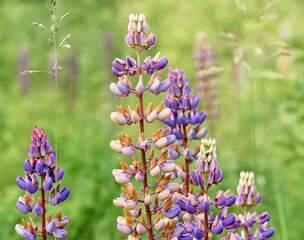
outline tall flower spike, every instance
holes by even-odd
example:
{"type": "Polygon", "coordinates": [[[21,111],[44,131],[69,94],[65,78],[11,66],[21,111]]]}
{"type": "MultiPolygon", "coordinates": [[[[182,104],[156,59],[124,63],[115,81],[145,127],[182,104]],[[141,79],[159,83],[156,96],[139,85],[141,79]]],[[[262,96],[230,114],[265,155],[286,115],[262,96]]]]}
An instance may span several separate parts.
{"type": "Polygon", "coordinates": [[[204,121],[207,115],[203,112],[199,112],[198,109],[199,100],[197,96],[192,96],[192,89],[188,84],[188,80],[182,69],[174,69],[170,67],[167,81],[170,81],[171,84],[167,91],[167,95],[165,99],[165,104],[171,111],[170,115],[164,122],[168,127],[169,133],[174,135],[178,141],[179,145],[184,148],[183,152],[173,146],[168,150],[177,156],[183,155],[185,159],[184,165],[180,162],[178,172],[181,177],[182,175],[182,191],[187,195],[189,191],[189,180],[190,176],[189,167],[190,164],[196,156],[189,148],[189,141],[203,138],[207,133],[207,128],[201,128],[201,125],[204,121]]]}
{"type": "Polygon", "coordinates": [[[216,91],[217,85],[216,77],[219,70],[216,65],[213,52],[211,46],[207,40],[205,33],[199,32],[197,36],[194,54],[195,66],[196,73],[195,77],[196,81],[196,87],[198,91],[198,96],[201,100],[201,106],[206,112],[209,118],[214,118],[218,116],[219,112],[218,104],[216,103],[217,93],[216,91]]]}
{"type": "Polygon", "coordinates": [[[168,158],[168,146],[170,146],[176,141],[176,136],[165,129],[159,129],[153,132],[152,137],[145,136],[145,122],[150,124],[157,120],[164,121],[169,117],[171,113],[170,109],[164,107],[163,101],[155,107],[151,102],[144,108],[143,101],[143,96],[148,91],[153,94],[157,95],[168,90],[171,84],[170,79],[162,80],[162,73],[157,73],[165,68],[168,62],[167,57],[160,57],[160,52],[153,57],[149,56],[141,63],[140,53],[144,50],[150,49],[156,43],[156,38],[154,34],[147,34],[149,28],[144,15],[131,13],[129,18],[128,33],[125,39],[128,46],[136,52],[137,56],[137,61],[128,56],[125,61],[117,58],[113,61],[112,72],[119,77],[117,84],[113,82],[110,86],[111,91],[118,97],[123,98],[133,94],[138,98],[139,102],[135,107],[128,106],[128,109],[121,105],[117,107],[118,111],[111,113],[110,117],[116,125],[130,125],[139,123],[139,135],[136,141],[129,136],[122,133],[118,135],[118,140],[111,141],[110,146],[116,152],[125,156],[124,160],[120,157],[121,169],[114,169],[112,173],[117,183],[125,185],[120,196],[113,200],[114,205],[124,208],[124,216],[117,217],[117,230],[128,237],[128,239],[141,239],[141,236],[147,235],[149,240],[157,239],[165,236],[170,237],[174,229],[174,223],[180,214],[180,210],[179,206],[173,205],[172,194],[179,191],[179,185],[170,183],[171,179],[174,179],[176,167],[174,160],[168,158]],[[141,189],[135,189],[132,183],[133,179],[143,184],[141,189]],[[156,181],[148,185],[148,175],[151,175],[156,181]],[[150,75],[149,79],[145,80],[142,74],[143,71],[150,75]],[[135,159],[136,151],[140,152],[141,160],[135,159]],[[153,225],[152,220],[153,213],[157,215],[153,225]],[[137,82],[131,79],[137,75],[138,77],[137,82]],[[156,235],[157,230],[161,232],[159,236],[156,235]],[[165,219],[160,219],[162,215],[165,219]]]}
{"type": "Polygon", "coordinates": [[[70,190],[66,187],[60,190],[60,184],[56,187],[57,183],[62,180],[64,173],[63,168],[56,168],[56,154],[46,136],[43,129],[38,129],[36,126],[31,135],[31,144],[28,148],[28,154],[30,158],[24,161],[23,165],[25,173],[25,178],[18,176],[16,180],[17,185],[19,186],[21,190],[27,191],[24,197],[19,197],[16,206],[18,210],[24,214],[29,213],[33,211],[37,216],[41,216],[42,225],[39,229],[30,217],[30,224],[23,220],[23,226],[17,224],[15,229],[18,234],[28,240],[36,239],[37,236],[42,236],[43,240],[46,240],[46,234],[59,238],[65,238],[68,233],[63,229],[69,222],[69,218],[66,216],[62,222],[61,217],[61,213],[56,218],[54,228],[52,226],[51,220],[46,221],[45,212],[46,214],[46,204],[57,205],[66,200],[70,193],[70,190]],[[32,194],[38,191],[40,191],[41,197],[37,197],[37,202],[32,194]],[[48,199],[46,196],[46,192],[51,192],[48,199]]]}

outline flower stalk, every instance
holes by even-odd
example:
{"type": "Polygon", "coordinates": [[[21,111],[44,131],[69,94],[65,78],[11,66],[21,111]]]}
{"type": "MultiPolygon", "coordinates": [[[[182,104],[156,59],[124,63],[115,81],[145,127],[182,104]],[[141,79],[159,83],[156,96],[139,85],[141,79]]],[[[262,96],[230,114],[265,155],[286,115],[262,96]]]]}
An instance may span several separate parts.
{"type": "Polygon", "coordinates": [[[28,154],[31,159],[27,159],[23,162],[23,166],[25,173],[25,178],[18,176],[16,182],[20,189],[26,191],[24,197],[19,197],[16,206],[21,213],[26,214],[33,212],[36,216],[41,217],[42,223],[40,229],[31,217],[29,222],[26,222],[23,218],[23,226],[19,224],[16,225],[15,230],[19,235],[27,240],[35,240],[36,238],[41,236],[43,240],[46,240],[48,235],[58,239],[65,239],[68,233],[64,228],[69,224],[70,220],[68,216],[61,218],[61,212],[58,212],[56,216],[49,215],[46,220],[46,204],[56,206],[63,202],[68,198],[70,191],[67,187],[60,189],[60,183],[64,174],[63,168],[56,168],[56,154],[46,136],[43,129],[38,129],[36,126],[31,135],[31,144],[28,148],[28,154]],[[40,191],[40,197],[36,201],[33,195],[38,191],[40,191]],[[38,178],[40,178],[40,185],[38,179],[38,178]],[[49,192],[48,197],[45,196],[49,192]]]}
{"type": "Polygon", "coordinates": [[[153,57],[147,57],[142,63],[140,55],[143,50],[149,50],[156,42],[156,36],[152,33],[147,34],[149,27],[143,14],[138,14],[131,13],[129,17],[128,33],[125,39],[126,44],[137,54],[137,61],[133,59],[128,55],[125,61],[117,58],[113,61],[112,71],[119,78],[117,84],[113,83],[110,85],[110,89],[117,97],[124,98],[133,93],[138,98],[139,104],[133,108],[129,106],[127,110],[122,105],[118,106],[118,112],[111,112],[111,119],[118,125],[129,125],[139,123],[139,135],[136,143],[128,136],[122,133],[118,135],[119,139],[110,143],[111,148],[118,153],[131,158],[131,164],[127,164],[127,160],[120,159],[122,169],[114,169],[112,173],[118,183],[125,185],[120,196],[113,201],[114,205],[124,208],[124,217],[122,216],[117,218],[117,229],[123,234],[128,236],[128,240],[141,239],[141,235],[147,235],[149,240],[159,239],[166,236],[168,238],[173,230],[174,226],[172,221],[179,215],[181,209],[177,206],[173,206],[172,197],[172,193],[179,190],[178,185],[170,183],[172,174],[176,167],[174,162],[168,160],[168,151],[167,147],[175,141],[176,137],[164,129],[159,129],[153,132],[152,137],[145,137],[145,122],[150,124],[157,120],[163,121],[170,116],[170,109],[163,109],[163,102],[156,107],[150,102],[144,111],[143,99],[144,93],[148,91],[153,94],[157,95],[167,90],[170,86],[170,79],[162,80],[162,74],[157,74],[165,68],[168,62],[166,57],[160,58],[160,52],[153,57]],[[142,186],[141,190],[136,190],[131,181],[134,176],[136,182],[142,182],[142,186]],[[137,81],[134,85],[128,76],[132,77],[138,73],[137,81]],[[134,155],[136,151],[140,151],[141,161],[137,161],[134,155]],[[148,173],[156,180],[152,183],[148,184],[148,173]],[[143,72],[150,76],[150,80],[145,83],[143,72]],[[155,215],[154,220],[152,223],[152,215],[155,215]],[[157,150],[161,151],[157,157],[157,150]]]}

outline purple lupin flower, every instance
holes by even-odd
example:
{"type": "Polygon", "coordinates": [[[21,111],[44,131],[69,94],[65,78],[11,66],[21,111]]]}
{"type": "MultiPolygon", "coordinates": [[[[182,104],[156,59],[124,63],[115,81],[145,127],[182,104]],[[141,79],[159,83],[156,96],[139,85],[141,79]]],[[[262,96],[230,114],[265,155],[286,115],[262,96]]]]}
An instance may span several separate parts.
{"type": "Polygon", "coordinates": [[[141,239],[141,236],[147,235],[149,240],[160,238],[177,234],[174,229],[174,223],[179,217],[181,211],[179,206],[174,204],[172,194],[180,189],[179,184],[169,182],[177,177],[175,161],[167,156],[173,157],[179,154],[178,148],[168,149],[176,140],[176,134],[169,133],[169,129],[159,129],[153,132],[151,137],[145,137],[145,124],[151,124],[157,120],[164,121],[169,117],[171,113],[170,109],[164,107],[163,101],[155,107],[152,103],[148,103],[145,109],[143,103],[143,94],[149,92],[155,95],[165,92],[172,85],[169,79],[163,80],[161,71],[167,66],[168,60],[166,57],[161,57],[159,52],[154,57],[149,56],[141,63],[140,53],[144,50],[150,49],[156,42],[156,38],[154,34],[148,33],[149,27],[146,21],[144,14],[137,14],[131,13],[129,17],[128,32],[125,41],[130,48],[135,51],[137,55],[137,59],[133,59],[128,55],[123,60],[119,58],[115,58],[112,64],[112,71],[118,78],[118,83],[110,83],[110,89],[116,97],[125,98],[132,95],[138,98],[139,104],[134,107],[129,106],[126,110],[122,105],[118,106],[118,111],[110,114],[112,121],[118,125],[130,125],[139,123],[139,136],[137,141],[133,141],[130,137],[122,133],[118,135],[118,140],[111,141],[110,145],[112,149],[127,159],[120,159],[121,169],[114,169],[112,173],[117,183],[125,185],[120,196],[113,200],[114,205],[118,206],[124,209],[124,216],[117,217],[117,230],[128,237],[128,239],[141,239]],[[138,189],[131,183],[134,179],[142,184],[142,188],[138,189]],[[148,175],[156,180],[148,185],[148,175]],[[150,75],[146,82],[144,79],[143,71],[150,75]],[[141,153],[141,159],[137,160],[135,156],[138,151],[141,153]],[[161,150],[157,156],[154,152],[154,149],[161,150]],[[152,214],[156,214],[153,225],[152,220],[152,214]],[[137,82],[131,79],[137,77],[137,82]],[[170,224],[165,224],[165,218],[170,224]],[[157,231],[161,231],[157,237],[156,233],[157,231]],[[131,158],[132,162],[125,160],[131,158]],[[130,235],[134,232],[134,237],[130,235]]]}
{"type": "Polygon", "coordinates": [[[175,135],[179,145],[184,148],[184,152],[181,153],[175,142],[169,149],[170,152],[177,151],[177,154],[173,155],[174,159],[179,157],[182,153],[185,159],[185,164],[179,163],[176,173],[179,175],[182,180],[182,190],[187,197],[189,190],[189,180],[190,174],[189,169],[189,165],[193,160],[193,158],[197,157],[196,154],[191,152],[188,145],[189,145],[188,141],[203,138],[207,133],[207,128],[201,128],[201,125],[204,121],[206,117],[206,113],[198,111],[198,106],[199,100],[197,96],[192,96],[192,89],[188,84],[188,80],[182,69],[174,69],[170,66],[167,80],[165,80],[170,82],[170,86],[167,91],[167,95],[165,99],[165,104],[171,111],[170,116],[163,122],[168,126],[169,132],[167,133],[175,135]]]}
{"type": "Polygon", "coordinates": [[[68,217],[61,219],[61,211],[53,218],[50,214],[47,221],[45,216],[47,203],[54,205],[58,204],[66,200],[70,193],[70,190],[66,187],[60,190],[60,183],[56,188],[53,183],[56,183],[62,180],[64,173],[62,168],[58,168],[56,172],[56,154],[46,136],[43,129],[38,129],[36,126],[31,135],[31,144],[28,148],[28,154],[30,158],[24,161],[23,165],[25,172],[25,177],[19,176],[17,177],[16,182],[20,189],[26,191],[25,197],[19,197],[16,206],[18,210],[24,214],[26,214],[33,211],[37,216],[41,216],[42,222],[42,227],[39,229],[31,217],[29,223],[23,220],[23,226],[17,224],[15,228],[16,231],[19,235],[28,240],[35,239],[42,234],[45,240],[46,238],[46,234],[59,238],[65,238],[68,232],[63,229],[68,225],[69,221],[68,217]],[[36,202],[33,194],[40,190],[41,198],[39,196],[36,202]],[[46,192],[51,191],[49,198],[46,197],[46,192]],[[53,224],[49,222],[54,222],[56,228],[50,227],[53,224]]]}

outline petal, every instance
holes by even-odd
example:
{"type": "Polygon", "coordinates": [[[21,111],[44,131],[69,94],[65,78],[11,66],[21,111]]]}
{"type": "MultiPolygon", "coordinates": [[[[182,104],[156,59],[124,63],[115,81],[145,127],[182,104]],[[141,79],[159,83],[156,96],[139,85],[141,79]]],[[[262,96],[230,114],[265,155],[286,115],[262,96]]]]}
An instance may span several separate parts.
{"type": "Polygon", "coordinates": [[[24,214],[26,214],[32,210],[32,209],[31,207],[26,205],[23,201],[19,200],[18,200],[16,204],[16,208],[21,212],[24,214]]]}
{"type": "Polygon", "coordinates": [[[17,185],[21,188],[19,189],[26,190],[26,182],[23,177],[19,176],[18,176],[16,180],[17,185]]]}

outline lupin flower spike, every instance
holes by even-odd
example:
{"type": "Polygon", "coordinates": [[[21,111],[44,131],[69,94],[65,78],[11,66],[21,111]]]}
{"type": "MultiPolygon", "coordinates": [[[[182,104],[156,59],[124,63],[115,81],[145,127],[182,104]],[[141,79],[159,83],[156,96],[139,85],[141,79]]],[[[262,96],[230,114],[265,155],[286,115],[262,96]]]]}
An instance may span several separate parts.
{"type": "Polygon", "coordinates": [[[189,166],[193,159],[193,158],[197,158],[197,149],[198,147],[191,152],[189,148],[189,141],[203,138],[207,134],[207,130],[205,127],[201,128],[201,124],[205,121],[206,116],[205,112],[199,112],[198,110],[199,98],[196,96],[192,96],[192,89],[188,84],[188,80],[184,74],[184,71],[180,69],[174,69],[170,66],[168,78],[171,84],[167,91],[168,93],[165,99],[165,105],[171,110],[170,115],[164,122],[168,127],[169,131],[168,134],[174,134],[180,146],[184,148],[182,153],[176,144],[171,145],[169,149],[169,159],[176,159],[181,155],[183,155],[185,159],[185,166],[180,162],[176,171],[176,173],[182,180],[182,191],[187,196],[189,192],[189,181],[190,177],[189,166]]]}
{"type": "Polygon", "coordinates": [[[202,106],[209,118],[214,118],[219,115],[219,111],[218,106],[216,102],[217,94],[216,90],[217,86],[216,78],[220,68],[217,68],[212,49],[211,45],[208,43],[207,38],[205,34],[200,32],[197,36],[194,54],[195,66],[196,73],[195,77],[196,81],[196,87],[198,91],[198,96],[201,100],[202,106]]]}
{"type": "Polygon", "coordinates": [[[173,198],[175,199],[176,204],[180,207],[183,212],[183,223],[179,221],[176,225],[175,235],[179,240],[190,239],[188,240],[197,239],[202,239],[206,240],[211,239],[212,234],[219,235],[222,233],[224,228],[228,230],[235,228],[236,218],[235,214],[227,214],[229,207],[235,203],[236,199],[235,195],[229,195],[230,190],[224,192],[219,190],[212,200],[209,196],[208,191],[212,185],[216,185],[221,183],[223,179],[223,174],[219,167],[216,151],[216,143],[215,139],[201,139],[202,143],[200,147],[196,163],[195,168],[191,173],[191,180],[192,186],[188,195],[186,196],[179,194],[174,194],[173,198]],[[211,206],[213,205],[222,212],[215,216],[213,211],[211,211],[211,206]],[[194,186],[198,186],[200,188],[194,194],[194,186]]]}
{"type": "Polygon", "coordinates": [[[270,215],[266,212],[258,215],[256,212],[250,213],[249,211],[251,207],[255,206],[260,204],[262,199],[261,195],[257,192],[257,188],[255,185],[253,172],[249,172],[241,171],[240,176],[239,184],[237,188],[238,197],[237,195],[236,205],[242,208],[243,212],[243,216],[241,213],[238,217],[238,223],[240,228],[244,228],[245,233],[245,237],[244,239],[248,240],[248,239],[252,240],[267,239],[273,235],[275,230],[271,227],[267,229],[267,225],[270,219],[270,215]],[[259,225],[255,232],[251,232],[251,227],[255,224],[259,225]]]}
{"type": "Polygon", "coordinates": [[[33,211],[36,216],[41,216],[42,224],[40,229],[31,217],[29,222],[23,221],[23,226],[19,224],[16,225],[15,230],[19,235],[28,240],[33,240],[40,236],[45,240],[47,235],[53,236],[60,239],[65,239],[68,233],[64,228],[68,225],[70,221],[68,217],[61,218],[61,211],[53,218],[50,214],[46,222],[46,204],[57,205],[66,200],[70,193],[70,191],[66,186],[61,190],[60,185],[64,172],[62,168],[56,168],[56,154],[46,136],[43,129],[38,129],[36,126],[31,135],[31,144],[28,148],[28,154],[30,158],[25,160],[23,163],[23,167],[25,172],[25,178],[18,176],[16,182],[20,189],[26,191],[24,197],[19,197],[16,206],[18,210],[24,214],[29,213],[33,211]],[[33,195],[38,191],[42,196],[37,198],[37,201],[33,195]],[[50,192],[49,196],[47,198],[47,192],[50,192]]]}
{"type": "Polygon", "coordinates": [[[118,135],[118,140],[111,141],[110,145],[113,150],[125,157],[120,159],[121,169],[114,169],[112,173],[117,183],[124,184],[121,195],[112,201],[115,205],[124,209],[124,216],[117,217],[117,229],[123,234],[128,236],[128,240],[141,239],[141,236],[147,235],[149,240],[152,240],[161,238],[170,240],[174,229],[174,225],[180,213],[180,207],[173,204],[172,193],[179,191],[179,184],[169,182],[175,178],[175,172],[176,166],[173,160],[168,157],[175,154],[167,149],[176,141],[176,135],[169,133],[169,129],[159,129],[153,132],[151,137],[145,136],[145,122],[150,124],[157,120],[164,121],[170,116],[171,112],[168,108],[163,108],[164,102],[155,107],[151,102],[144,108],[143,101],[143,96],[148,91],[156,95],[166,91],[171,85],[170,79],[162,80],[162,73],[157,73],[165,68],[168,62],[167,57],[160,57],[160,52],[153,57],[148,57],[141,63],[140,53],[144,50],[150,49],[156,43],[156,38],[154,34],[147,34],[149,28],[144,14],[137,14],[131,13],[129,17],[128,33],[125,39],[128,46],[135,51],[137,57],[137,61],[132,58],[128,55],[125,61],[117,58],[113,61],[112,72],[119,77],[118,82],[110,84],[110,89],[117,97],[124,98],[133,93],[138,99],[139,103],[134,107],[125,107],[121,105],[117,106],[118,111],[111,113],[110,118],[118,125],[124,125],[139,124],[139,135],[137,141],[133,141],[131,137],[122,133],[118,135]],[[142,189],[136,189],[132,183],[133,179],[142,183],[142,189]],[[147,81],[143,78],[142,71],[151,75],[147,81]],[[141,159],[137,160],[134,155],[137,150],[141,153],[141,159]],[[153,183],[148,184],[148,174],[155,180],[153,183]],[[138,78],[137,83],[128,77],[133,77],[137,74],[138,78]],[[156,214],[156,218],[152,217],[156,214]]]}

